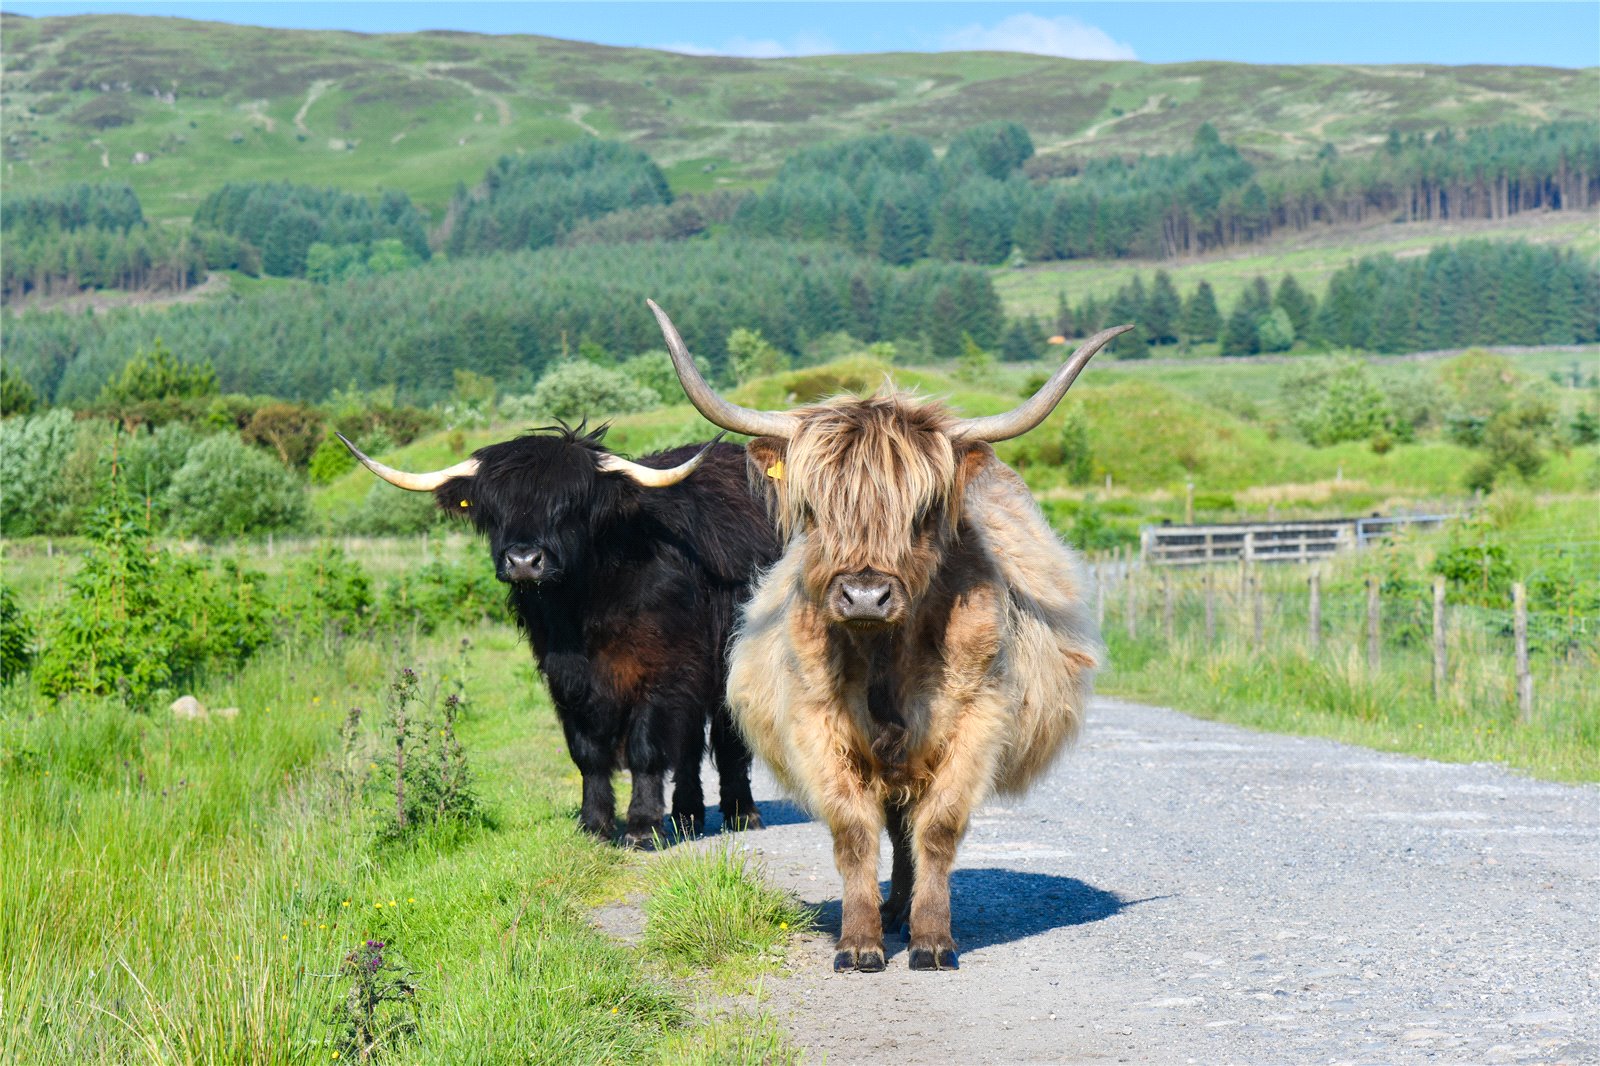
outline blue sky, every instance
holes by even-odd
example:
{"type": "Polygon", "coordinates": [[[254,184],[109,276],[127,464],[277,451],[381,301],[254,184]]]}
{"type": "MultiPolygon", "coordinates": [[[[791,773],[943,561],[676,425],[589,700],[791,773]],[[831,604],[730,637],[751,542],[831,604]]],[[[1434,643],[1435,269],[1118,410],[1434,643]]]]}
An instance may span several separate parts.
{"type": "Polygon", "coordinates": [[[846,52],[994,49],[1086,58],[1131,59],[1160,63],[1215,59],[1260,63],[1359,63],[1520,64],[1574,67],[1600,65],[1600,3],[1163,3],[636,3],[516,3],[90,2],[0,2],[2,10],[37,16],[107,11],[164,15],[270,26],[383,33],[443,28],[488,33],[526,33],[707,54],[774,56],[846,52]]]}

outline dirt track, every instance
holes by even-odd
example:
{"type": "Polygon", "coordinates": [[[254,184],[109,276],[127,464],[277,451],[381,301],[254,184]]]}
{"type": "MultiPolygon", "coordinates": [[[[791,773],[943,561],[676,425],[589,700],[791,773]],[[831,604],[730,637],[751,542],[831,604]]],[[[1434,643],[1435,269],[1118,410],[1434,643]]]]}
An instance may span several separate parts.
{"type": "Polygon", "coordinates": [[[829,968],[840,890],[826,830],[783,800],[769,777],[756,784],[770,828],[745,837],[775,880],[822,908],[821,931],[806,938],[786,979],[765,982],[763,1007],[782,1019],[814,1063],[1146,1062],[1175,1063],[1598,1062],[1600,1048],[1600,789],[1539,783],[1490,766],[1443,764],[1307,739],[1257,734],[1156,708],[1099,699],[1084,740],[1023,803],[982,810],[963,846],[953,884],[955,934],[963,949],[959,973],[912,973],[905,964],[905,941],[891,935],[886,973],[834,975],[829,968]]]}

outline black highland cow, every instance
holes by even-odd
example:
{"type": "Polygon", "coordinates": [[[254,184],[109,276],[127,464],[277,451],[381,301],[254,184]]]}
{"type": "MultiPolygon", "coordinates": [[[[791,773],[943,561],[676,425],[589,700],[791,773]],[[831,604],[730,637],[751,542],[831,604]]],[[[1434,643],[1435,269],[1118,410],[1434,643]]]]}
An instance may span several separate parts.
{"type": "Polygon", "coordinates": [[[663,823],[665,773],[675,776],[671,814],[684,832],[698,831],[705,815],[700,773],[708,714],[724,819],[729,826],[760,827],[749,781],[751,757],[725,706],[726,646],[739,605],[746,599],[753,576],[777,559],[778,547],[763,505],[748,489],[744,448],[719,442],[668,450],[630,463],[603,448],[604,426],[591,432],[561,426],[481,448],[472,458],[444,470],[421,474],[398,471],[370,459],[345,440],[356,457],[378,476],[404,489],[433,492],[441,509],[468,518],[489,540],[498,578],[510,585],[509,598],[549,687],[573,759],[584,779],[580,825],[607,840],[614,832],[613,772],[629,769],[634,786],[624,836],[629,845],[649,845],[663,823]]]}

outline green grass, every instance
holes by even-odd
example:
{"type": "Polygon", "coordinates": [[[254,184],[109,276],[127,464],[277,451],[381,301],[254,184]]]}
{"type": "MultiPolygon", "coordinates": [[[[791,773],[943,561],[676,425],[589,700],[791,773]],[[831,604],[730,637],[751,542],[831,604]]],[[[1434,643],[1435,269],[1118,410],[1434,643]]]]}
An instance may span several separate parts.
{"type": "MultiPolygon", "coordinates": [[[[189,722],[135,714],[106,699],[52,705],[31,694],[24,679],[0,692],[0,846],[8,865],[0,884],[0,982],[8,1009],[0,1017],[0,1059],[10,1062],[327,1062],[340,1046],[336,1016],[353,980],[341,968],[346,954],[370,938],[413,972],[415,1032],[391,1037],[381,1056],[391,1062],[739,1061],[754,1047],[776,1061],[791,1053],[769,1019],[704,1011],[679,970],[604,935],[589,922],[588,907],[640,884],[639,859],[584,837],[574,826],[578,779],[521,637],[507,626],[474,629],[464,660],[456,655],[460,632],[417,643],[396,635],[271,649],[235,674],[214,673],[194,686],[203,703],[242,708],[238,719],[189,722]],[[425,690],[460,669],[470,701],[459,728],[489,820],[484,827],[433,827],[399,843],[383,843],[381,794],[351,802],[344,775],[363,776],[386,756],[375,732],[384,685],[403,664],[420,665],[425,690]],[[355,748],[342,749],[338,731],[351,704],[368,710],[355,748]]],[[[696,898],[692,863],[673,884],[684,899],[696,898]]],[[[29,555],[6,569],[50,568],[58,562],[29,555]]],[[[401,541],[378,559],[404,566],[409,545],[401,541]]]]}
{"type": "Polygon", "coordinates": [[[1041,152],[1074,157],[1187,149],[1198,124],[1211,121],[1225,140],[1263,157],[1310,158],[1326,140],[1344,151],[1371,149],[1394,124],[1408,131],[1590,116],[1600,70],[1499,67],[1258,66],[1209,62],[1162,65],[1068,60],[1006,53],[882,54],[755,60],[688,56],[522,35],[428,34],[373,35],[268,29],[166,18],[111,15],[33,19],[6,14],[0,22],[6,62],[0,111],[8,134],[0,152],[7,188],[18,190],[87,180],[128,180],[154,220],[187,219],[201,196],[228,179],[286,179],[363,190],[397,186],[437,213],[458,182],[475,183],[494,159],[597,133],[645,144],[682,191],[743,187],[766,179],[794,147],[891,128],[946,143],[954,130],[986,120],[1023,118],[1041,152]]]}
{"type": "Polygon", "coordinates": [[[679,849],[662,857],[647,874],[650,893],[645,908],[644,946],[681,970],[715,969],[722,984],[741,983],[751,970],[782,956],[791,931],[809,927],[815,915],[788,894],[772,888],[747,856],[724,843],[701,848],[679,849]]]}

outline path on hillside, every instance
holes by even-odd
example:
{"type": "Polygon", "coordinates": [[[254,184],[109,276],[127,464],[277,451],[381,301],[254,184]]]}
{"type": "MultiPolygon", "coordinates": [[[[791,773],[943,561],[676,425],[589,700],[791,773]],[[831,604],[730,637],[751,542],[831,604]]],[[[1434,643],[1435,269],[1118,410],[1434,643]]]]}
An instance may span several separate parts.
{"type": "Polygon", "coordinates": [[[756,791],[770,828],[743,837],[775,881],[822,908],[821,932],[804,938],[787,976],[764,983],[762,1007],[780,1018],[814,1063],[1131,1062],[1135,1063],[1598,1062],[1600,1052],[1600,789],[1541,783],[1486,765],[1449,765],[1304,738],[1259,734],[1157,708],[1099,699],[1082,743],[1022,802],[984,808],[963,845],[953,880],[954,932],[963,949],[958,973],[909,972],[902,938],[891,935],[886,973],[835,975],[828,969],[839,918],[839,884],[826,831],[783,800],[769,776],[759,775],[756,791]]]}

